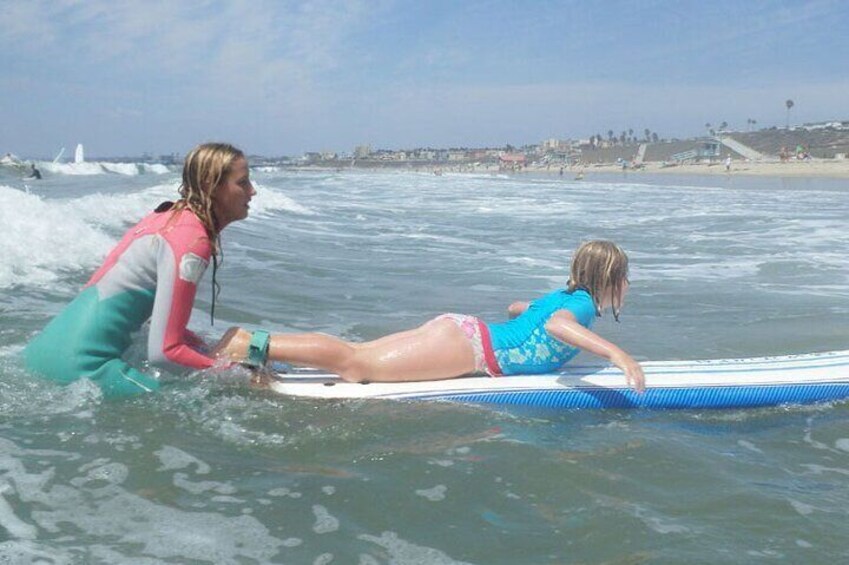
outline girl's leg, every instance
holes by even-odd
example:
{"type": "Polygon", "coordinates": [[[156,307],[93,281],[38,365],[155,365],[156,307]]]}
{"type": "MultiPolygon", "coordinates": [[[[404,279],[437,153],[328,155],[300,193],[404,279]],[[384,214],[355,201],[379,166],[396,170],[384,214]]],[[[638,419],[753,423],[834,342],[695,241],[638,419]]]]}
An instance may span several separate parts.
{"type": "MultiPolygon", "coordinates": [[[[462,330],[451,320],[442,319],[431,321],[415,329],[390,335],[370,342],[353,343],[325,334],[277,334],[270,338],[268,359],[326,370],[340,375],[343,379],[354,382],[370,381],[381,382],[436,380],[456,377],[475,371],[474,350],[462,330]]],[[[243,360],[251,335],[242,329],[234,328],[229,330],[216,348],[217,354],[243,360]]]]}

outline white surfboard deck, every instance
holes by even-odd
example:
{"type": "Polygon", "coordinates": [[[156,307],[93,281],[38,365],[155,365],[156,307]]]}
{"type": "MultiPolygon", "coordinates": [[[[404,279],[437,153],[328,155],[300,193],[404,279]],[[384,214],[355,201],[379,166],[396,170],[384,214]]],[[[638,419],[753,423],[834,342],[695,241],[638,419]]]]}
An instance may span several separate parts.
{"type": "Polygon", "coordinates": [[[627,387],[622,372],[615,368],[602,366],[568,366],[556,374],[499,377],[475,376],[436,381],[385,383],[347,383],[335,375],[307,370],[277,375],[269,387],[275,392],[292,396],[331,399],[445,400],[471,403],[532,406],[555,408],[736,408],[824,402],[849,398],[849,350],[774,357],[693,361],[663,361],[642,363],[646,378],[646,392],[640,395],[627,387]]]}

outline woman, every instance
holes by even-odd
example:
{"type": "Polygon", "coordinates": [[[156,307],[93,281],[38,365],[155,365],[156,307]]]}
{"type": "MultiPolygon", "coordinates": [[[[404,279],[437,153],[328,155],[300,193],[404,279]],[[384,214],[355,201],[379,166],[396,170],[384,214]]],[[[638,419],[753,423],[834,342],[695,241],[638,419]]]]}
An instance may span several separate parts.
{"type": "Polygon", "coordinates": [[[107,396],[122,396],[155,390],[160,385],[156,379],[128,365],[121,357],[131,342],[131,334],[150,318],[148,357],[152,364],[168,368],[181,367],[203,369],[216,365],[216,359],[203,352],[205,344],[187,328],[199,281],[212,258],[214,289],[221,231],[230,223],[247,217],[251,199],[256,193],[250,181],[248,165],[243,152],[229,144],[209,143],[198,146],[185,157],[179,201],[164,203],[128,231],[75,299],[25,348],[26,366],[32,371],[60,383],[68,383],[86,377],[98,384],[107,396]]]}

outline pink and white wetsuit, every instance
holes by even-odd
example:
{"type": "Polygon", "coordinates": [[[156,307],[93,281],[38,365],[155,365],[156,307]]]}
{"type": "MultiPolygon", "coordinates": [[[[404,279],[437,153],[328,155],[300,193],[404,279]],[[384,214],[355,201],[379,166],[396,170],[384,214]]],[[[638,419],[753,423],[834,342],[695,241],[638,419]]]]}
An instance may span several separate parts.
{"type": "Polygon", "coordinates": [[[207,267],[211,256],[211,244],[205,229],[193,211],[153,212],[126,233],[76,298],[29,343],[24,353],[28,369],[58,382],[67,383],[85,377],[94,381],[109,395],[124,395],[154,390],[159,386],[156,379],[129,366],[121,357],[131,342],[131,334],[150,318],[148,357],[152,364],[167,368],[184,367],[199,369],[211,367],[216,361],[195,348],[203,345],[201,340],[187,329],[199,281],[207,267]]]}

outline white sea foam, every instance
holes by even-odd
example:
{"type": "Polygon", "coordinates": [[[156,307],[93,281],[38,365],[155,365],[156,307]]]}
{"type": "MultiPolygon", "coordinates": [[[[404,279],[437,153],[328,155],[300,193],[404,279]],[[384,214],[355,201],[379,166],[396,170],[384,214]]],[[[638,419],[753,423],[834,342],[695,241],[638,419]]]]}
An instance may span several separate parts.
{"type": "Polygon", "coordinates": [[[300,204],[290,197],[276,189],[272,187],[254,183],[257,193],[253,198],[250,205],[251,209],[250,218],[267,217],[271,216],[276,212],[289,212],[309,216],[317,214],[314,210],[300,204]]]}
{"type": "Polygon", "coordinates": [[[3,230],[3,236],[0,240],[0,288],[7,288],[19,284],[42,286],[52,283],[64,272],[90,267],[97,259],[105,254],[113,242],[112,238],[88,224],[78,216],[68,213],[67,206],[61,203],[44,201],[39,197],[8,187],[0,186],[0,224],[3,230]]]}
{"type": "Polygon", "coordinates": [[[816,509],[815,507],[809,504],[800,502],[792,499],[788,499],[791,505],[800,515],[805,516],[812,514],[816,509]]]}
{"type": "Polygon", "coordinates": [[[0,289],[22,284],[43,287],[54,283],[65,273],[76,271],[89,271],[96,267],[116,241],[117,237],[106,232],[110,229],[122,229],[151,209],[158,196],[166,198],[173,194],[173,185],[160,185],[143,191],[126,194],[95,194],[71,200],[47,199],[7,186],[0,186],[0,225],[4,231],[0,243],[0,289]]]}
{"type": "Polygon", "coordinates": [[[295,499],[301,498],[302,494],[298,492],[294,492],[289,489],[285,487],[279,487],[270,490],[267,494],[273,497],[287,497],[295,499]]]}
{"type": "MultiPolygon", "coordinates": [[[[283,545],[282,541],[272,536],[263,524],[251,516],[226,517],[221,514],[183,511],[128,492],[122,487],[130,470],[126,465],[99,459],[85,466],[84,475],[71,478],[67,483],[63,482],[53,467],[49,467],[51,454],[21,448],[12,442],[0,439],[0,483],[15,485],[15,494],[21,500],[36,505],[29,513],[28,520],[9,512],[0,500],[0,526],[21,539],[33,539],[42,530],[60,536],[66,532],[85,539],[88,547],[99,546],[98,540],[108,544],[101,547],[111,556],[110,562],[131,562],[116,553],[116,547],[139,546],[143,555],[164,560],[217,562],[272,561],[283,545]],[[43,460],[39,464],[45,471],[29,472],[21,461],[36,458],[43,460]]],[[[51,456],[67,458],[67,453],[51,456]]]]}
{"type": "MultiPolygon", "coordinates": [[[[13,540],[0,543],[0,563],[7,564],[28,564],[39,565],[43,564],[58,565],[71,565],[77,561],[72,550],[64,551],[57,548],[55,543],[39,544],[29,540],[13,540]]],[[[108,559],[103,562],[118,562],[113,559],[108,559]]]]}
{"type": "Polygon", "coordinates": [[[5,529],[13,538],[22,539],[35,539],[37,534],[37,529],[33,526],[25,521],[15,514],[14,510],[4,497],[5,492],[11,490],[8,485],[0,485],[0,528],[5,529]]]}
{"type": "Polygon", "coordinates": [[[99,164],[106,172],[125,175],[128,176],[133,176],[138,175],[140,171],[138,166],[134,163],[118,163],[104,162],[99,164]]]}
{"type": "Polygon", "coordinates": [[[324,534],[334,532],[339,529],[339,520],[330,514],[324,506],[318,505],[313,505],[312,509],[316,520],[312,528],[315,533],[320,534],[324,534]]]}
{"type": "Polygon", "coordinates": [[[55,163],[47,161],[36,164],[40,170],[56,175],[68,175],[79,176],[109,174],[115,174],[127,176],[135,176],[141,174],[165,174],[171,172],[167,166],[160,164],[134,163],[97,162],[65,163],[55,163]]]}
{"type": "Polygon", "coordinates": [[[443,501],[446,497],[447,487],[444,485],[437,485],[432,488],[428,489],[420,489],[415,491],[416,494],[425,498],[433,502],[443,501]]]}
{"type": "Polygon", "coordinates": [[[440,550],[414,544],[398,537],[397,533],[386,531],[379,536],[367,535],[359,535],[359,539],[373,543],[383,548],[388,554],[388,562],[402,564],[426,563],[432,565],[462,565],[468,562],[455,560],[440,550]]]}
{"type": "Polygon", "coordinates": [[[38,165],[42,170],[53,174],[72,175],[94,175],[105,174],[106,170],[99,163],[95,162],[69,163],[61,163],[43,162],[38,165]]]}
{"type": "Polygon", "coordinates": [[[185,473],[175,473],[173,480],[174,485],[191,493],[195,494],[199,494],[211,491],[217,493],[227,495],[235,493],[236,489],[231,485],[215,481],[191,481],[185,473]]]}
{"type": "Polygon", "coordinates": [[[159,457],[162,465],[158,470],[170,470],[183,469],[192,465],[196,465],[196,473],[201,474],[207,474],[211,471],[208,464],[180,449],[175,447],[166,445],[161,449],[153,453],[159,457]]]}

